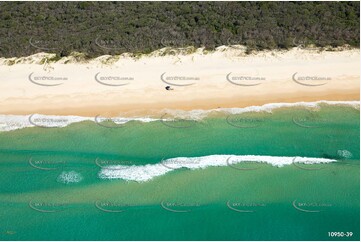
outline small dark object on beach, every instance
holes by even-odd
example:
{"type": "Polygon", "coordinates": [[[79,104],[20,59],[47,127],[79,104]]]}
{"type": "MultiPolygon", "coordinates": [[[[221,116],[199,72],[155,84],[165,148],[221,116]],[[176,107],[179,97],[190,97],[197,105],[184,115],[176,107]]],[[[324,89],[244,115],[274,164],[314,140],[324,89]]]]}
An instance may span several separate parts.
{"type": "Polygon", "coordinates": [[[172,90],[174,89],[169,86],[166,86],[165,89],[168,90],[172,90]]]}

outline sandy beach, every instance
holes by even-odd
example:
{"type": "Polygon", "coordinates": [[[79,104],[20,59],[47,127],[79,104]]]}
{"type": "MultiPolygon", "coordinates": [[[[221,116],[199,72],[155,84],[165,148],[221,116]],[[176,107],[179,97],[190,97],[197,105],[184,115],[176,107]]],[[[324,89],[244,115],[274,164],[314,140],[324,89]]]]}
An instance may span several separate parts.
{"type": "Polygon", "coordinates": [[[43,58],[50,55],[42,53],[25,58],[15,59],[16,64],[7,65],[8,59],[0,58],[0,114],[26,115],[35,113],[52,115],[107,116],[140,116],[158,114],[168,109],[190,110],[241,107],[271,103],[327,100],[332,101],[355,101],[360,99],[360,70],[360,53],[358,49],[338,51],[318,51],[295,48],[288,51],[265,51],[246,55],[244,48],[220,47],[215,52],[205,53],[201,48],[189,55],[178,54],[161,56],[161,52],[155,52],[150,55],[136,58],[124,55],[116,57],[104,56],[82,63],[78,63],[64,58],[54,63],[46,64],[43,58]],[[165,86],[170,86],[173,90],[166,91],[165,86]]]}

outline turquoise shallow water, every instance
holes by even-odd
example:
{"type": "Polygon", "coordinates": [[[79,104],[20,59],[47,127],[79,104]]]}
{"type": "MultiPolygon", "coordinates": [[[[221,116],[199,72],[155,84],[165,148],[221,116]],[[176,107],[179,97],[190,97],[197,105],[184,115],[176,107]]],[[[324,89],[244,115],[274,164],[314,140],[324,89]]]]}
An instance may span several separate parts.
{"type": "Polygon", "coordinates": [[[359,240],[359,111],[351,107],[326,106],[317,111],[311,111],[300,107],[275,110],[271,113],[250,113],[227,116],[215,115],[198,122],[180,120],[164,123],[159,121],[147,123],[130,122],[122,126],[108,125],[115,128],[107,128],[92,122],[76,123],[64,128],[42,128],[36,127],[0,133],[0,217],[0,239],[5,240],[252,240],[359,240]],[[291,165],[279,168],[266,164],[253,163],[193,170],[179,169],[144,183],[120,180],[103,180],[98,177],[100,166],[110,164],[133,165],[155,164],[166,158],[204,156],[213,154],[245,155],[299,156],[338,159],[336,163],[307,165],[291,165]],[[64,179],[59,178],[63,174],[76,174],[77,182],[66,183],[64,179]],[[328,232],[353,232],[352,236],[329,237],[328,232]]]}

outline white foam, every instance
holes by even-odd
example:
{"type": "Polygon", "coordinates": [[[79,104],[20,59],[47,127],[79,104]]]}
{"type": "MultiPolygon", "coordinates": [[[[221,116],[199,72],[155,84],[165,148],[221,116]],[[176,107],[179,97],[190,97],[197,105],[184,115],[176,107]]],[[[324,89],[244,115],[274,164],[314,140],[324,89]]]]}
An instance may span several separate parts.
{"type": "Polygon", "coordinates": [[[222,108],[206,110],[193,110],[189,111],[179,110],[164,110],[168,114],[179,118],[197,120],[201,119],[208,116],[210,113],[215,113],[238,114],[252,112],[266,112],[271,113],[273,110],[283,108],[301,107],[310,108],[318,108],[322,105],[344,106],[348,106],[352,107],[356,109],[360,109],[360,101],[332,101],[320,100],[322,101],[310,102],[306,102],[284,103],[271,103],[260,106],[250,106],[242,108],[222,108]]]}
{"type": "Polygon", "coordinates": [[[94,120],[94,118],[75,116],[61,116],[47,115],[35,114],[33,115],[0,115],[0,131],[8,131],[30,127],[37,127],[35,126],[42,127],[65,127],[72,123],[82,122],[88,120],[94,120]]]}
{"type": "Polygon", "coordinates": [[[0,115],[0,131],[8,131],[30,127],[40,126],[43,127],[65,127],[70,124],[85,121],[91,121],[100,123],[106,120],[112,121],[116,124],[124,124],[130,121],[149,122],[162,120],[163,121],[171,121],[175,118],[194,120],[200,120],[213,113],[236,114],[251,112],[272,112],[272,110],[282,108],[302,107],[311,108],[318,108],[322,105],[350,106],[356,109],[360,109],[360,101],[326,101],[311,102],[281,103],[272,103],[259,106],[252,106],[241,108],[224,108],[205,110],[193,110],[189,111],[179,110],[163,110],[162,114],[167,113],[158,118],[144,117],[116,117],[112,118],[96,117],[66,116],[43,115],[39,114],[29,115],[0,115]]]}
{"type": "Polygon", "coordinates": [[[116,124],[124,124],[131,121],[137,121],[145,123],[156,121],[160,120],[159,119],[147,117],[141,118],[137,117],[133,118],[119,117],[111,118],[101,117],[97,117],[95,120],[95,122],[101,122],[99,123],[106,121],[110,121],[116,124]]]}
{"type": "Polygon", "coordinates": [[[29,127],[62,128],[67,126],[73,123],[77,123],[85,121],[92,121],[100,124],[105,121],[111,121],[117,124],[122,124],[126,123],[130,121],[149,122],[160,120],[146,117],[142,118],[121,118],[123,117],[115,118],[93,117],[69,116],[61,116],[47,115],[35,114],[33,115],[0,115],[0,131],[10,131],[29,127]]]}
{"type": "Polygon", "coordinates": [[[336,162],[336,160],[323,158],[294,157],[274,156],[246,155],[239,156],[220,155],[209,155],[211,156],[193,157],[181,157],[173,158],[161,161],[160,163],[137,166],[122,166],[120,165],[103,167],[99,173],[99,177],[102,179],[123,179],[128,181],[145,182],[150,180],[155,177],[163,175],[173,170],[184,168],[193,170],[198,169],[204,169],[208,167],[223,166],[231,166],[238,163],[245,162],[267,163],[273,166],[280,167],[294,163],[302,163],[307,165],[325,163],[336,162]]]}
{"type": "Polygon", "coordinates": [[[83,178],[81,174],[77,172],[73,171],[69,171],[69,172],[64,171],[58,176],[57,180],[58,182],[66,184],[75,183],[77,183],[83,180],[83,178]]]}
{"type": "Polygon", "coordinates": [[[344,158],[349,159],[353,157],[353,155],[350,151],[346,150],[338,150],[337,153],[341,158],[344,158]]]}

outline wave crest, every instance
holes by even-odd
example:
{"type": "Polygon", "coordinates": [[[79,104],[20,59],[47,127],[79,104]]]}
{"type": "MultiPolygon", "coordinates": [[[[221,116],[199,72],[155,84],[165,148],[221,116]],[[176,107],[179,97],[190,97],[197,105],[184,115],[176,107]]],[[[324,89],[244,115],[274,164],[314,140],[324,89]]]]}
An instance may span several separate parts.
{"type": "Polygon", "coordinates": [[[246,155],[235,156],[224,155],[209,155],[211,156],[193,157],[178,157],[165,160],[160,163],[136,166],[109,166],[102,168],[98,175],[102,179],[122,179],[128,181],[145,182],[150,180],[155,177],[163,175],[169,172],[169,171],[184,168],[193,170],[198,169],[204,169],[208,167],[225,166],[232,164],[237,164],[243,162],[250,162],[265,163],[277,167],[282,167],[286,165],[290,165],[293,163],[300,163],[309,165],[314,164],[336,162],[336,160],[323,158],[294,157],[274,156],[246,155]]]}

